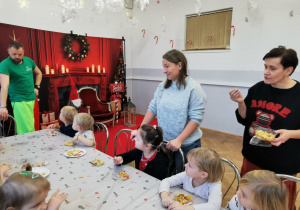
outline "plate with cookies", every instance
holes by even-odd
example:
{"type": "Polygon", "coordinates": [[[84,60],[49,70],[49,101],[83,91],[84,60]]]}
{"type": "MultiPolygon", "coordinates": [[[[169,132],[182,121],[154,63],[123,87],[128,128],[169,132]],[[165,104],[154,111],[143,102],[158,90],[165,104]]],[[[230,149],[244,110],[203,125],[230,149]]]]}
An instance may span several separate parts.
{"type": "Polygon", "coordinates": [[[32,172],[40,174],[41,176],[46,177],[50,174],[50,170],[48,168],[42,167],[32,167],[32,172]]]}
{"type": "Polygon", "coordinates": [[[276,134],[275,130],[274,130],[267,128],[259,127],[255,129],[255,134],[251,139],[249,143],[252,145],[264,147],[270,147],[272,146],[271,142],[275,139],[277,134],[276,134]]]}

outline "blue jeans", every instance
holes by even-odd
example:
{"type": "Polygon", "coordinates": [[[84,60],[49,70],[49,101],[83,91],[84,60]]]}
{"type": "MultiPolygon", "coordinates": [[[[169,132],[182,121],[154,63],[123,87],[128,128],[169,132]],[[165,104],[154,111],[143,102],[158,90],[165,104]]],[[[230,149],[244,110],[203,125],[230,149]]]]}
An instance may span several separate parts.
{"type": "MultiPolygon", "coordinates": [[[[181,147],[184,157],[184,162],[185,160],[184,164],[187,163],[187,158],[186,156],[189,151],[195,148],[201,147],[201,139],[199,139],[197,140],[193,143],[190,145],[185,147],[181,147]]],[[[175,154],[176,173],[179,173],[183,171],[185,169],[183,168],[182,167],[182,158],[179,151],[176,151],[175,154]]]]}

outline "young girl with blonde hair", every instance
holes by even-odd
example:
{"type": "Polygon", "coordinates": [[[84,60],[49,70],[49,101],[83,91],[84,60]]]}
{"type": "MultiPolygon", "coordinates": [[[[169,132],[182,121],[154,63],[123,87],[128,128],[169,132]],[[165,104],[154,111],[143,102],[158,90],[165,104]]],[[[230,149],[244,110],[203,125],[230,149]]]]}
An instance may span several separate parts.
{"type": "Polygon", "coordinates": [[[11,175],[0,188],[0,209],[3,210],[33,209],[36,210],[58,210],[62,202],[66,199],[66,195],[63,193],[59,193],[59,189],[54,193],[47,204],[45,201],[46,198],[50,189],[50,184],[47,179],[36,173],[28,171],[24,171],[20,172],[17,172],[11,175]]]}
{"type": "Polygon", "coordinates": [[[89,147],[95,146],[95,138],[93,130],[94,120],[92,116],[86,113],[80,113],[75,115],[72,128],[77,131],[78,131],[75,135],[73,139],[73,141],[77,143],[81,143],[85,145],[86,146],[91,146],[89,147]]]}
{"type": "Polygon", "coordinates": [[[218,210],[220,209],[222,201],[222,197],[221,184],[220,180],[223,174],[223,167],[222,162],[218,154],[214,150],[206,148],[196,148],[189,151],[187,155],[188,162],[185,165],[185,171],[171,177],[163,180],[160,185],[159,191],[162,201],[163,206],[168,208],[168,210],[175,209],[218,210]],[[169,192],[170,187],[172,187],[183,184],[183,189],[200,197],[206,200],[206,203],[189,205],[185,206],[176,201],[176,202],[170,197],[169,192]]]}
{"type": "Polygon", "coordinates": [[[244,175],[240,181],[239,189],[236,194],[227,205],[226,209],[231,210],[284,210],[288,210],[288,196],[287,189],[285,185],[275,173],[267,170],[255,170],[249,172],[244,175]]]}

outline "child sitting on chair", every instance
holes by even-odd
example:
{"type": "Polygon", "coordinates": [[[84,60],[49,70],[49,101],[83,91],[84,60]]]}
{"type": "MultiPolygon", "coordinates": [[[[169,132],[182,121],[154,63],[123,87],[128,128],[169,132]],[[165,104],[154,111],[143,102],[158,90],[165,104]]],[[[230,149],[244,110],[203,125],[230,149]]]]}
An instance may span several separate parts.
{"type": "Polygon", "coordinates": [[[225,209],[232,210],[248,210],[252,209],[259,210],[288,210],[288,195],[286,187],[279,177],[277,177],[275,173],[267,170],[256,170],[246,173],[241,179],[239,185],[239,189],[236,194],[227,205],[225,209]]]}
{"type": "Polygon", "coordinates": [[[68,197],[63,193],[59,193],[59,189],[54,193],[47,204],[45,201],[46,198],[50,189],[50,184],[48,180],[40,175],[39,174],[27,171],[23,171],[21,172],[17,172],[11,175],[3,184],[0,189],[0,210],[33,209],[39,209],[58,210],[62,202],[68,197]]]}
{"type": "Polygon", "coordinates": [[[140,170],[156,178],[161,180],[167,177],[168,172],[167,169],[169,164],[168,157],[166,150],[161,144],[163,140],[163,132],[161,127],[148,125],[149,124],[143,124],[137,131],[133,138],[135,142],[135,146],[136,148],[126,153],[121,154],[115,157],[114,158],[114,163],[118,165],[130,163],[130,162],[135,160],[135,167],[140,170]]]}
{"type": "Polygon", "coordinates": [[[159,191],[162,201],[163,206],[169,209],[189,209],[218,210],[221,208],[222,198],[221,183],[220,181],[223,174],[223,167],[222,162],[218,154],[213,150],[206,148],[196,148],[189,151],[187,155],[188,162],[185,165],[185,171],[165,179],[161,182],[160,186],[159,191]],[[207,201],[206,203],[189,205],[186,206],[174,200],[170,197],[169,192],[170,187],[172,187],[183,184],[183,189],[200,197],[207,201]]]}
{"type": "Polygon", "coordinates": [[[78,113],[76,109],[74,107],[70,106],[65,106],[61,109],[59,118],[62,123],[63,123],[61,127],[57,126],[59,125],[52,124],[47,127],[47,129],[60,129],[60,132],[68,136],[73,137],[74,137],[76,132],[72,127],[74,116],[78,113]]]}
{"type": "Polygon", "coordinates": [[[78,131],[73,139],[73,142],[80,142],[85,145],[90,147],[95,146],[95,137],[93,131],[94,120],[92,116],[86,113],[80,113],[74,116],[73,127],[74,130],[78,131]]]}

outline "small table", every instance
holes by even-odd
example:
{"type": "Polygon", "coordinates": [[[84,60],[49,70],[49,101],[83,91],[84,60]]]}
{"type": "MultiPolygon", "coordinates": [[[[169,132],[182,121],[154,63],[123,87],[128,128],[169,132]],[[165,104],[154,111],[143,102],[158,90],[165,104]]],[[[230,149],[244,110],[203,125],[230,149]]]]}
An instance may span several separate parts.
{"type": "MultiPolygon", "coordinates": [[[[111,157],[91,147],[80,147],[86,150],[86,155],[76,158],[69,158],[65,156],[65,152],[74,148],[69,146],[64,146],[64,141],[71,141],[70,137],[60,133],[56,136],[47,136],[48,130],[43,130],[15,136],[1,138],[2,146],[2,151],[0,151],[0,164],[10,164],[13,168],[7,173],[7,177],[15,172],[21,171],[22,165],[27,162],[32,163],[46,161],[49,163],[45,167],[49,169],[50,173],[47,178],[51,184],[51,189],[46,200],[48,201],[54,192],[59,188],[61,192],[67,193],[67,200],[63,202],[60,209],[103,209],[122,210],[143,209],[150,210],[165,209],[162,205],[158,190],[161,181],[145,173],[127,165],[119,166],[115,166],[111,157]],[[130,179],[123,181],[116,175],[123,170],[129,174],[130,179]],[[106,163],[101,166],[95,166],[90,163],[97,157],[106,163]]],[[[175,195],[179,192],[190,195],[195,203],[202,203],[204,200],[177,187],[171,189],[171,196],[175,195]]],[[[79,147],[75,145],[75,149],[79,147]]]]}

